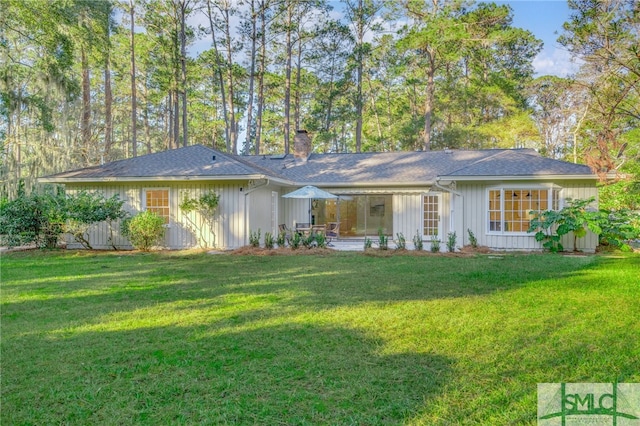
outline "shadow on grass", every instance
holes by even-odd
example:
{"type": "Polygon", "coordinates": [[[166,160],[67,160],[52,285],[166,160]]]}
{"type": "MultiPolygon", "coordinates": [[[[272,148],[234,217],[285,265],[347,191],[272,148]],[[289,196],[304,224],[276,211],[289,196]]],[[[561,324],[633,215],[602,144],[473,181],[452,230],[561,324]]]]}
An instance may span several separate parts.
{"type": "Polygon", "coordinates": [[[221,334],[206,327],[167,327],[130,331],[81,333],[59,340],[32,336],[19,342],[9,342],[3,349],[6,355],[15,350],[21,350],[21,357],[4,356],[2,386],[3,401],[2,424],[129,424],[134,423],[157,424],[181,423],[202,424],[398,424],[416,414],[438,393],[451,374],[449,360],[439,355],[410,353],[388,354],[380,353],[381,343],[351,329],[310,324],[285,324],[253,330],[239,330],[221,334]]]}

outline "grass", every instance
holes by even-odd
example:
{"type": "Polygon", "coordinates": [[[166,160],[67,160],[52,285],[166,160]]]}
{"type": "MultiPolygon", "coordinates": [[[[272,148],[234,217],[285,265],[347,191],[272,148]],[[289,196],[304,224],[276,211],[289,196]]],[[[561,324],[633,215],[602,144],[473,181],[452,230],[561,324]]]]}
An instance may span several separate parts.
{"type": "Polygon", "coordinates": [[[536,424],[537,382],[640,382],[640,257],[525,255],[458,257],[396,255],[382,258],[349,252],[318,256],[240,256],[191,253],[32,252],[1,255],[1,424],[370,424],[492,424],[536,424]]]}

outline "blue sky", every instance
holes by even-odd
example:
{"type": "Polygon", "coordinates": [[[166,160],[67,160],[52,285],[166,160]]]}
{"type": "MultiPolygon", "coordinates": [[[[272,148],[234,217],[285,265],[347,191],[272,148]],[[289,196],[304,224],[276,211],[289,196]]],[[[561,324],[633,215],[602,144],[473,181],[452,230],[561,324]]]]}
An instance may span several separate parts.
{"type": "Polygon", "coordinates": [[[543,50],[534,61],[536,75],[555,75],[564,77],[577,71],[577,65],[572,63],[569,54],[556,40],[562,33],[562,24],[569,19],[570,11],[566,1],[560,0],[508,0],[495,2],[499,4],[509,4],[514,12],[513,26],[530,30],[538,38],[544,42],[543,50]]]}

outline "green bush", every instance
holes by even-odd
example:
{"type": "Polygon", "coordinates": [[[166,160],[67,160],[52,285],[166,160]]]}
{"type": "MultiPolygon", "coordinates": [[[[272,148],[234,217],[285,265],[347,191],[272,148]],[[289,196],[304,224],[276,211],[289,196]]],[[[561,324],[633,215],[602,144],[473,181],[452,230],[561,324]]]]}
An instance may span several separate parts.
{"type": "Polygon", "coordinates": [[[436,253],[440,252],[440,241],[438,238],[437,234],[433,234],[431,237],[430,244],[431,242],[430,250],[431,252],[436,253]]]}
{"type": "Polygon", "coordinates": [[[456,248],[456,244],[457,238],[456,232],[451,232],[447,234],[447,244],[446,242],[448,252],[454,252],[456,248]]]}
{"type": "Polygon", "coordinates": [[[383,229],[379,227],[378,232],[379,241],[378,239],[379,250],[387,250],[388,248],[388,237],[383,233],[383,229]]]}
{"type": "Polygon", "coordinates": [[[164,219],[154,212],[148,210],[134,216],[130,219],[124,221],[122,228],[123,234],[128,237],[134,247],[143,251],[148,251],[154,246],[158,245],[162,240],[166,231],[164,219]]]}
{"type": "Polygon", "coordinates": [[[290,243],[291,249],[295,250],[299,248],[302,242],[302,238],[300,234],[296,232],[294,232],[291,238],[290,243]]]}
{"type": "Polygon", "coordinates": [[[398,250],[405,250],[406,248],[406,239],[403,234],[404,233],[397,233],[396,248],[398,250]]]}
{"type": "Polygon", "coordinates": [[[256,230],[255,232],[250,230],[249,241],[250,246],[255,247],[259,247],[260,243],[261,229],[256,230]]]}
{"type": "Polygon", "coordinates": [[[269,249],[273,249],[275,244],[275,239],[272,233],[270,232],[265,232],[264,237],[264,242],[265,248],[269,249]]]}
{"type": "Polygon", "coordinates": [[[413,242],[415,250],[419,251],[423,250],[423,242],[422,237],[418,229],[416,232],[416,233],[413,238],[413,242]]]}
{"type": "Polygon", "coordinates": [[[471,230],[472,229],[467,229],[470,244],[473,248],[477,248],[478,244],[477,239],[475,235],[471,230]]]}

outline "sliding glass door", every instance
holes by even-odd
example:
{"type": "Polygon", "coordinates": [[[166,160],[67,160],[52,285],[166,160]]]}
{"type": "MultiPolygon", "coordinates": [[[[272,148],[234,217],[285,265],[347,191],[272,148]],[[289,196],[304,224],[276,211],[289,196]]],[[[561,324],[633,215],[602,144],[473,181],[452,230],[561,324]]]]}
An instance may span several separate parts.
{"type": "Polygon", "coordinates": [[[331,222],[339,222],[340,237],[354,237],[377,236],[380,228],[385,235],[393,235],[393,222],[392,195],[380,194],[382,195],[352,195],[342,197],[338,200],[312,200],[312,216],[315,224],[327,224],[331,222]]]}

